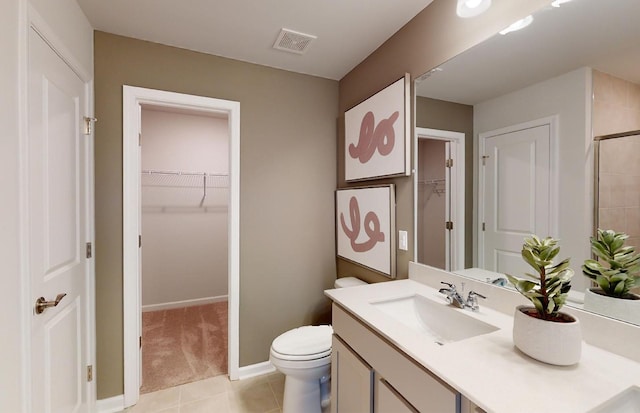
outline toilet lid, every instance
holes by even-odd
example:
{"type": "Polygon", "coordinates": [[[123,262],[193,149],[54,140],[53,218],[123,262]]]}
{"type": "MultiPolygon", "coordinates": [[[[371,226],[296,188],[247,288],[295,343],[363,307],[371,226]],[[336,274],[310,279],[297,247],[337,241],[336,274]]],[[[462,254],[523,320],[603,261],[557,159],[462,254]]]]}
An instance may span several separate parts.
{"type": "Polygon", "coordinates": [[[331,350],[331,343],[333,331],[332,327],[327,325],[321,326],[304,326],[286,332],[277,337],[272,344],[272,350],[282,355],[297,356],[314,355],[320,353],[324,353],[331,350]]]}

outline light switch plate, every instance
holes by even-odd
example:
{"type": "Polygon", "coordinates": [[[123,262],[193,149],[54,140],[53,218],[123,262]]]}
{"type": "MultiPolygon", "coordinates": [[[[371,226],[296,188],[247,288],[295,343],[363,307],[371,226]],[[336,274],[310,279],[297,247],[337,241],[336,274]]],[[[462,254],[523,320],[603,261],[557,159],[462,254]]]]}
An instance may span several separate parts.
{"type": "Polygon", "coordinates": [[[400,230],[398,233],[399,249],[405,251],[409,250],[408,249],[408,236],[407,231],[400,230]]]}

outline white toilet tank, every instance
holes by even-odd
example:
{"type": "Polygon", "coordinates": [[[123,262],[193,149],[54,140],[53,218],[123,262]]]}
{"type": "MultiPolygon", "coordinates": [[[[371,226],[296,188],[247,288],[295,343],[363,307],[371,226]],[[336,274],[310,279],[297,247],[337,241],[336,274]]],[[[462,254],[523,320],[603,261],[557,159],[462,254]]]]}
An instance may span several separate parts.
{"type": "Polygon", "coordinates": [[[355,277],[344,277],[342,278],[337,278],[334,284],[335,289],[336,288],[343,288],[356,286],[363,285],[367,284],[367,283],[355,277]]]}

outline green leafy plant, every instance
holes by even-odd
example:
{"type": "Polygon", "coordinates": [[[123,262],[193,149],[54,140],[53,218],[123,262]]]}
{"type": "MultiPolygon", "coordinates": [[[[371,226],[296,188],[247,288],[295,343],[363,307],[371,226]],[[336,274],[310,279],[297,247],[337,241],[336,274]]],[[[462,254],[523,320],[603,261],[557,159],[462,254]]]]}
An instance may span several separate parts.
{"type": "Polygon", "coordinates": [[[635,254],[635,247],[623,245],[628,237],[626,233],[618,233],[612,230],[606,230],[598,229],[596,236],[590,238],[592,252],[602,261],[590,259],[585,261],[582,267],[583,274],[595,281],[603,292],[608,296],[620,298],[636,298],[628,291],[633,287],[640,284],[640,254],[635,254]]]}
{"type": "Polygon", "coordinates": [[[526,278],[522,279],[506,274],[508,279],[520,293],[532,302],[536,310],[527,314],[544,320],[555,321],[568,321],[565,316],[558,313],[561,307],[565,304],[567,295],[571,287],[570,280],[574,272],[569,266],[569,257],[554,266],[553,261],[560,251],[558,240],[548,237],[542,240],[533,234],[530,238],[526,238],[521,253],[524,260],[535,270],[536,274],[525,273],[526,278]]]}

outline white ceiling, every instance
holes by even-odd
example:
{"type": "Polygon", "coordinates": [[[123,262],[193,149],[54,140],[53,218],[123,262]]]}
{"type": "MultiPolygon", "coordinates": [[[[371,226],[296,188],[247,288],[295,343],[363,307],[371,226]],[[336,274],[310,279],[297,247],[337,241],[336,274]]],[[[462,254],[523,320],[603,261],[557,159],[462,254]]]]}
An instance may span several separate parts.
{"type": "Polygon", "coordinates": [[[568,72],[581,67],[588,66],[640,85],[640,0],[575,0],[559,8],[547,7],[534,14],[534,21],[530,26],[520,31],[503,36],[497,35],[440,66],[442,71],[434,72],[417,86],[417,95],[472,105],[568,72]]]}
{"type": "Polygon", "coordinates": [[[319,0],[315,1],[305,0],[76,0],[95,29],[116,34],[301,73],[339,80],[399,29],[434,0],[319,0]],[[273,45],[282,27],[317,36],[306,53],[299,55],[273,49],[273,45]]]}

